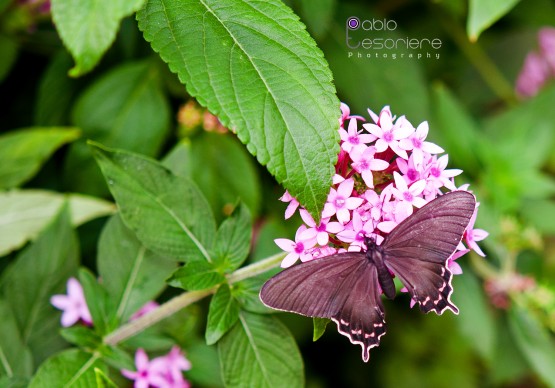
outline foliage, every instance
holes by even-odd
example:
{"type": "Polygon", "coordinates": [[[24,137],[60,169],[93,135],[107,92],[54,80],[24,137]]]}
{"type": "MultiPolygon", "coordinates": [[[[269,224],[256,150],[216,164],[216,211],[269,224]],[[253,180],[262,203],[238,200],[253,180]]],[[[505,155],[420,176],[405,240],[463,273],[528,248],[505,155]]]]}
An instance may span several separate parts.
{"type": "Polygon", "coordinates": [[[311,1],[191,0],[21,0],[0,0],[0,93],[3,113],[0,122],[0,339],[0,386],[130,386],[120,370],[134,370],[136,349],[144,349],[153,361],[178,345],[193,366],[183,374],[195,386],[446,386],[446,381],[455,386],[555,386],[555,259],[553,245],[555,228],[554,77],[534,96],[524,99],[512,87],[527,52],[536,49],[536,33],[542,26],[555,24],[555,6],[547,0],[416,2],[311,1]],[[389,335],[365,366],[358,352],[323,321],[272,313],[258,300],[258,292],[284,257],[272,240],[293,235],[299,219],[283,221],[284,204],[277,200],[286,188],[314,217],[321,212],[327,197],[339,151],[338,119],[340,99],[351,105],[353,115],[389,105],[413,122],[430,121],[430,138],[449,153],[451,166],[463,169],[481,206],[477,226],[490,232],[482,257],[463,258],[463,275],[455,278],[453,300],[462,311],[458,317],[423,316],[402,305],[410,301],[402,295],[387,305],[389,335]],[[51,295],[62,294],[70,277],[79,279],[93,323],[60,328],[60,312],[50,304],[51,295]],[[440,50],[378,50],[350,47],[364,38],[440,38],[440,50]],[[345,22],[353,16],[373,24],[373,30],[349,30],[345,22]],[[161,305],[148,313],[142,307],[155,299],[161,305]],[[387,21],[395,21],[395,29],[386,30],[387,21]]]}

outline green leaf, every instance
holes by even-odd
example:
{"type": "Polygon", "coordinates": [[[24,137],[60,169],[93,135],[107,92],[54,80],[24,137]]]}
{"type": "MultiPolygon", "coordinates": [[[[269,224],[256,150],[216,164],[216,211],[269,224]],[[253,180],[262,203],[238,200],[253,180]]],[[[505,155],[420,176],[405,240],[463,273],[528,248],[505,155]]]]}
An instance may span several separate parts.
{"type": "Polygon", "coordinates": [[[116,369],[120,369],[135,370],[135,364],[133,359],[127,352],[116,346],[104,346],[99,349],[102,356],[102,358],[107,364],[116,369]]]}
{"type": "Polygon", "coordinates": [[[10,378],[19,377],[31,377],[33,370],[33,359],[29,348],[23,343],[19,329],[11,308],[5,301],[0,299],[0,326],[0,377],[6,377],[10,378]]]}
{"type": "MultiPolygon", "coordinates": [[[[84,137],[104,144],[153,157],[157,155],[167,136],[170,126],[170,107],[161,87],[159,69],[154,61],[140,61],[121,65],[113,69],[101,77],[80,95],[72,112],[73,123],[83,130],[84,137]]],[[[107,187],[86,143],[82,141],[72,145],[66,161],[64,175],[72,190],[100,196],[108,194],[107,187]]]]}
{"type": "Polygon", "coordinates": [[[193,261],[178,269],[170,278],[168,282],[171,286],[182,288],[190,291],[207,289],[222,283],[225,281],[225,276],[216,269],[215,269],[213,265],[205,261],[193,261]]]}
{"type": "Polygon", "coordinates": [[[319,318],[315,317],[314,319],[313,317],[313,325],[314,329],[313,334],[313,339],[314,343],[316,341],[325,333],[326,327],[330,321],[329,319],[323,318],[319,318]]]}
{"type": "Polygon", "coordinates": [[[0,256],[4,255],[23,246],[28,241],[34,239],[59,212],[63,204],[67,199],[71,210],[71,222],[75,227],[95,218],[111,214],[115,211],[115,207],[112,203],[96,198],[75,194],[64,195],[59,193],[40,190],[13,190],[5,193],[0,193],[0,256]]]}
{"type": "Polygon", "coordinates": [[[146,0],[133,0],[129,1],[119,0],[52,0],[52,18],[62,40],[76,62],[76,66],[68,73],[74,77],[80,76],[92,70],[115,39],[121,19],[127,16],[141,8],[146,0]]]}
{"type": "Polygon", "coordinates": [[[30,383],[29,388],[60,387],[66,387],[85,388],[96,387],[96,377],[95,368],[104,372],[108,371],[106,365],[100,360],[98,355],[93,355],[77,349],[73,349],[64,351],[53,356],[43,363],[30,383]]]}
{"type": "Polygon", "coordinates": [[[212,345],[219,341],[221,337],[227,333],[239,319],[240,306],[236,299],[232,296],[230,288],[227,284],[222,284],[212,298],[209,308],[207,326],[205,336],[207,344],[212,345]]]}
{"type": "Polygon", "coordinates": [[[115,322],[115,311],[114,300],[111,299],[102,285],[97,280],[94,274],[85,268],[80,268],[78,276],[80,282],[83,288],[85,299],[93,320],[93,324],[97,332],[102,335],[109,333],[113,329],[117,326],[117,322],[115,322]]]}
{"type": "Polygon", "coordinates": [[[276,317],[240,312],[240,320],[235,326],[219,343],[218,349],[222,366],[223,379],[226,387],[302,387],[304,383],[304,369],[302,359],[294,339],[286,327],[276,317]]]}
{"type": "Polygon", "coordinates": [[[188,261],[203,258],[210,261],[208,250],[212,245],[215,234],[215,222],[209,206],[192,181],[176,176],[154,160],[135,154],[119,150],[110,150],[92,142],[91,146],[111,191],[119,207],[122,219],[127,226],[136,233],[138,239],[148,248],[156,252],[179,260],[188,261]]]}
{"type": "Polygon", "coordinates": [[[165,280],[176,267],[176,262],[160,256],[145,248],[132,232],[123,223],[119,215],[115,215],[106,224],[99,238],[97,263],[99,276],[105,289],[116,306],[116,316],[120,322],[125,322],[133,314],[148,302],[156,298],[165,288],[165,280]]]}
{"type": "Polygon", "coordinates": [[[10,132],[0,136],[0,189],[12,188],[20,185],[36,174],[44,162],[61,146],[78,138],[80,134],[80,130],[73,128],[47,128],[33,127],[10,132]]]}
{"type": "Polygon", "coordinates": [[[58,53],[53,56],[48,66],[42,76],[39,83],[34,112],[34,121],[36,126],[48,126],[61,125],[69,122],[68,116],[69,110],[72,105],[81,82],[77,80],[69,78],[66,74],[72,65],[72,59],[68,52],[62,49],[58,53]]]}
{"type": "Polygon", "coordinates": [[[154,49],[187,86],[188,92],[220,118],[225,126],[234,130],[249,150],[314,216],[319,213],[327,197],[339,150],[338,143],[337,120],[339,116],[339,104],[332,82],[332,75],[322,54],[295,15],[282,2],[275,0],[260,2],[249,0],[231,0],[224,3],[214,0],[200,2],[193,0],[149,0],[143,9],[137,13],[140,28],[154,49]]]}
{"type": "Polygon", "coordinates": [[[493,355],[496,335],[495,324],[495,320],[481,286],[477,278],[465,267],[464,272],[462,276],[455,276],[453,279],[453,288],[456,290],[454,299],[461,312],[457,320],[462,333],[483,358],[489,362],[493,361],[493,355]]]}
{"type": "Polygon", "coordinates": [[[232,292],[234,297],[240,302],[242,308],[246,311],[263,314],[274,313],[275,311],[265,306],[260,300],[259,294],[262,286],[266,280],[268,280],[269,276],[261,275],[252,278],[246,279],[238,283],[234,283],[232,292]]]}
{"type": "Polygon", "coordinates": [[[511,10],[520,0],[469,0],[469,13],[467,21],[467,33],[471,41],[476,41],[481,33],[511,10]]]}
{"type": "Polygon", "coordinates": [[[94,370],[96,378],[96,387],[99,388],[118,388],[116,384],[100,369],[98,368],[94,368],[94,370]]]}
{"type": "Polygon", "coordinates": [[[0,57],[3,59],[0,62],[0,82],[2,82],[10,72],[14,64],[17,59],[18,50],[18,46],[16,42],[12,39],[0,33],[0,57]]]}
{"type": "Polygon", "coordinates": [[[59,326],[60,313],[50,305],[50,297],[55,294],[64,293],[67,279],[77,271],[79,255],[76,237],[70,225],[68,206],[63,206],[59,214],[37,239],[34,243],[24,250],[10,266],[5,270],[0,279],[0,289],[11,308],[21,333],[23,342],[30,347],[37,365],[43,358],[64,345],[56,331],[59,326]]]}
{"type": "Polygon", "coordinates": [[[218,220],[229,214],[228,209],[236,203],[238,199],[246,204],[253,215],[257,215],[260,207],[262,189],[255,161],[233,134],[223,134],[203,132],[199,135],[194,137],[189,141],[184,140],[178,144],[164,160],[164,164],[176,174],[190,178],[197,184],[211,205],[218,220]]]}
{"type": "Polygon", "coordinates": [[[223,222],[218,229],[214,245],[212,251],[214,260],[219,266],[223,266],[226,272],[234,271],[244,262],[248,255],[250,250],[252,233],[252,226],[251,215],[247,207],[243,203],[239,204],[230,217],[223,222]]]}
{"type": "Polygon", "coordinates": [[[531,311],[515,303],[512,307],[509,313],[509,327],[518,346],[525,357],[529,362],[531,367],[548,386],[555,386],[555,370],[552,365],[555,365],[555,344],[549,333],[534,317],[531,311]]]}
{"type": "Polygon", "coordinates": [[[60,330],[60,333],[64,339],[70,343],[78,346],[82,348],[90,349],[94,349],[98,348],[101,343],[102,345],[102,338],[98,334],[94,332],[92,328],[81,325],[75,325],[75,326],[64,328],[60,330]]]}

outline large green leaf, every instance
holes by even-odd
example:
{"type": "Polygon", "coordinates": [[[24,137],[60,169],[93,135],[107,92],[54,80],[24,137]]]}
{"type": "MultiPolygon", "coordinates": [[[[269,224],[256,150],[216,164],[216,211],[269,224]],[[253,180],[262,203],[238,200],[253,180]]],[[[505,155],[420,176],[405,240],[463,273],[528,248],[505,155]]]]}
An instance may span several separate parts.
{"type": "Polygon", "coordinates": [[[29,346],[37,363],[48,355],[65,345],[60,342],[61,338],[56,334],[60,316],[59,312],[50,305],[50,297],[55,294],[64,293],[67,279],[77,271],[79,255],[76,237],[71,227],[68,207],[64,206],[59,214],[37,239],[34,243],[21,253],[13,263],[5,270],[0,279],[0,287],[6,302],[10,305],[20,331],[23,343],[29,346]]]}
{"type": "Polygon", "coordinates": [[[39,369],[30,384],[28,388],[61,387],[84,388],[91,388],[96,387],[96,376],[95,369],[99,369],[104,372],[108,371],[106,365],[100,360],[98,355],[93,355],[77,349],[71,349],[57,354],[48,359],[39,369]]]}
{"type": "Polygon", "coordinates": [[[0,83],[8,75],[17,59],[18,49],[18,45],[15,40],[0,33],[0,57],[3,59],[0,62],[0,83]]]}
{"type": "Polygon", "coordinates": [[[158,253],[183,261],[201,259],[211,261],[208,251],[212,245],[215,235],[215,222],[208,204],[193,182],[186,178],[174,175],[156,161],[140,155],[118,150],[111,151],[98,145],[91,143],[94,153],[112,193],[119,207],[122,219],[127,226],[136,233],[138,239],[148,248],[158,253]]]}
{"type": "Polygon", "coordinates": [[[61,146],[78,138],[80,134],[80,130],[73,128],[47,128],[33,127],[10,132],[0,137],[0,189],[12,188],[20,185],[33,176],[39,169],[44,162],[61,146]]]}
{"type": "Polygon", "coordinates": [[[7,192],[0,193],[0,256],[4,255],[23,246],[26,242],[35,238],[39,233],[55,216],[59,211],[66,199],[70,203],[72,225],[77,226],[95,218],[111,214],[115,211],[115,207],[112,203],[96,198],[75,194],[64,195],[59,193],[40,190],[15,190],[7,192]]]}
{"type": "Polygon", "coordinates": [[[339,102],[336,97],[331,74],[321,52],[307,33],[295,14],[280,1],[231,0],[224,2],[216,0],[199,1],[191,0],[149,0],[137,16],[145,38],[187,86],[187,90],[237,134],[250,151],[313,214],[318,214],[326,200],[338,152],[337,120],[339,116],[339,102]]]}
{"type": "Polygon", "coordinates": [[[8,376],[8,378],[23,377],[30,377],[33,370],[33,360],[32,355],[28,347],[23,343],[18,326],[10,306],[4,300],[0,300],[0,327],[0,377],[8,376]]]}
{"type": "Polygon", "coordinates": [[[520,0],[469,0],[469,13],[467,21],[467,33],[471,41],[476,41],[481,33],[512,9],[520,0]]]}
{"type": "Polygon", "coordinates": [[[60,36],[65,45],[71,53],[77,65],[70,72],[71,76],[80,76],[92,70],[115,39],[121,19],[136,11],[144,4],[145,0],[52,0],[52,18],[60,36]]]}
{"type": "Polygon", "coordinates": [[[509,326],[516,343],[525,357],[529,362],[531,367],[542,379],[548,386],[555,386],[555,370],[553,367],[555,364],[555,343],[549,333],[533,316],[532,312],[517,304],[511,308],[509,319],[509,326]]]}
{"type": "Polygon", "coordinates": [[[304,370],[303,363],[296,344],[291,334],[283,324],[276,318],[272,316],[265,316],[244,312],[240,312],[240,320],[235,326],[219,343],[219,351],[222,368],[223,377],[226,387],[302,387],[304,383],[304,370]]]}
{"type": "Polygon", "coordinates": [[[206,289],[222,283],[225,281],[225,276],[210,263],[200,260],[198,261],[190,262],[176,271],[168,281],[171,286],[182,288],[189,291],[206,289]]]}
{"type": "Polygon", "coordinates": [[[132,232],[124,225],[119,216],[115,215],[105,226],[100,237],[98,248],[97,266],[102,283],[109,295],[116,305],[116,316],[120,321],[124,322],[147,302],[156,298],[165,286],[164,281],[176,267],[176,263],[158,255],[144,247],[132,232]]]}
{"type": "MultiPolygon", "coordinates": [[[[74,107],[72,114],[73,123],[82,129],[84,137],[112,147],[116,147],[154,157],[159,151],[168,133],[170,121],[170,110],[167,99],[161,88],[159,69],[154,61],[144,61],[124,64],[114,68],[101,77],[81,94],[74,107]]],[[[66,160],[64,172],[67,183],[72,190],[102,196],[108,194],[106,185],[85,141],[73,143],[66,160]]]]}

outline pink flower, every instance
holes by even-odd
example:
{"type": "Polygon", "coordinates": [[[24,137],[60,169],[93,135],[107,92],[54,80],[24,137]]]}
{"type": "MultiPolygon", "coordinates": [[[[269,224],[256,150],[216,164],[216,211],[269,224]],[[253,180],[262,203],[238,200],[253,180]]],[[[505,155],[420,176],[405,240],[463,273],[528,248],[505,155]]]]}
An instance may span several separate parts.
{"type": "Polygon", "coordinates": [[[158,357],[152,360],[150,364],[152,368],[159,372],[166,380],[167,387],[178,388],[186,388],[190,387],[190,383],[184,379],[182,371],[186,371],[191,369],[191,363],[184,355],[178,346],[173,346],[169,353],[164,356],[158,357]]]}
{"type": "Polygon", "coordinates": [[[444,186],[451,190],[456,190],[456,186],[452,182],[451,178],[458,175],[462,173],[462,170],[458,169],[446,169],[448,162],[448,155],[446,154],[437,159],[436,156],[433,156],[430,164],[427,166],[425,174],[427,175],[427,179],[432,182],[435,186],[437,188],[444,186]]]}
{"type": "Polygon", "coordinates": [[[363,150],[360,148],[356,149],[351,153],[351,157],[353,161],[352,166],[358,173],[360,173],[366,185],[370,188],[374,188],[373,180],[373,176],[372,171],[382,171],[389,167],[389,163],[383,160],[374,158],[375,152],[375,147],[371,146],[363,150]]]}
{"type": "Polygon", "coordinates": [[[454,275],[458,275],[463,273],[462,269],[459,264],[454,261],[471,251],[468,249],[464,249],[455,252],[452,255],[448,260],[448,268],[451,272],[454,275]]]}
{"type": "Polygon", "coordinates": [[[426,200],[419,196],[423,191],[426,185],[426,180],[421,180],[414,182],[409,188],[406,182],[400,174],[396,172],[394,172],[395,187],[391,189],[393,194],[401,203],[399,205],[404,207],[408,213],[407,216],[413,213],[413,206],[414,206],[419,208],[426,204],[426,200]]]}
{"type": "Polygon", "coordinates": [[[314,247],[316,243],[316,235],[313,230],[307,230],[306,225],[301,225],[297,231],[294,241],[287,239],[275,239],[274,241],[284,252],[289,252],[282,262],[280,267],[287,268],[294,264],[299,258],[304,262],[312,259],[309,249],[314,247]]]}
{"type": "Polygon", "coordinates": [[[550,75],[549,63],[547,61],[543,56],[535,52],[532,52],[527,55],[522,69],[517,78],[516,85],[516,92],[525,97],[531,97],[537,94],[549,79],[550,75]]]}
{"type": "Polygon", "coordinates": [[[420,179],[423,173],[421,164],[417,167],[414,161],[414,154],[410,154],[408,161],[401,158],[397,158],[396,161],[397,166],[402,174],[404,179],[406,180],[409,185],[420,179]]]}
{"type": "Polygon", "coordinates": [[[190,384],[183,376],[182,372],[191,369],[191,363],[187,360],[178,346],[174,346],[168,354],[153,359],[150,362],[147,355],[143,349],[137,349],[135,356],[135,364],[138,371],[121,370],[122,375],[129,379],[134,380],[134,388],[146,388],[150,387],[163,388],[189,388],[190,384]]]}
{"type": "Polygon", "coordinates": [[[424,141],[427,135],[429,130],[428,124],[425,120],[417,127],[416,131],[407,138],[400,140],[399,144],[401,148],[408,151],[411,150],[413,155],[411,155],[414,159],[414,164],[417,166],[421,166],[423,162],[423,157],[424,153],[432,154],[436,154],[444,152],[442,148],[431,142],[424,141]]]}
{"type": "Polygon", "coordinates": [[[163,365],[158,364],[154,365],[150,362],[146,353],[143,349],[138,349],[135,354],[135,364],[137,371],[121,370],[122,375],[129,379],[134,380],[134,388],[147,388],[151,386],[158,387],[169,387],[166,380],[163,376],[165,369],[163,365]]]}
{"type": "Polygon", "coordinates": [[[411,135],[414,130],[411,125],[407,125],[404,116],[400,118],[394,126],[393,124],[390,112],[381,110],[379,121],[380,125],[372,124],[363,124],[363,127],[367,129],[369,132],[377,137],[375,144],[376,152],[384,152],[389,146],[396,154],[405,159],[408,159],[408,155],[406,151],[400,148],[399,144],[399,140],[406,138],[411,135]]]}
{"type": "Polygon", "coordinates": [[[309,236],[308,231],[313,230],[316,236],[317,242],[320,246],[324,246],[328,244],[329,238],[329,233],[335,234],[343,230],[344,226],[338,222],[329,222],[329,218],[322,219],[319,225],[316,225],[315,221],[305,209],[301,209],[300,212],[301,217],[305,223],[309,227],[306,232],[309,236]]]}
{"type": "Polygon", "coordinates": [[[289,204],[285,212],[285,219],[287,219],[291,217],[299,206],[299,202],[286,191],[282,197],[281,196],[280,201],[285,202],[289,202],[289,204]]]}
{"type": "Polygon", "coordinates": [[[361,116],[357,115],[350,115],[350,108],[346,104],[341,102],[340,106],[341,114],[342,112],[340,119],[339,118],[340,127],[343,127],[346,120],[349,119],[353,118],[357,120],[365,121],[365,118],[361,116]]]}
{"type": "Polygon", "coordinates": [[[67,327],[71,326],[81,320],[87,325],[92,325],[92,318],[86,302],[82,286],[80,285],[79,281],[72,277],[67,280],[67,295],[53,295],[50,300],[51,304],[58,309],[63,310],[61,321],[62,326],[67,327]]]}
{"type": "Polygon", "coordinates": [[[337,238],[345,242],[350,243],[349,251],[354,247],[358,248],[355,250],[360,250],[364,243],[364,238],[370,235],[374,230],[374,223],[372,219],[368,221],[364,222],[358,212],[354,212],[352,222],[342,231],[337,234],[337,238]]]}
{"type": "Polygon", "coordinates": [[[350,220],[350,214],[349,210],[352,210],[358,207],[362,204],[363,200],[362,198],[355,197],[351,197],[354,185],[354,179],[347,179],[339,184],[337,191],[335,189],[331,188],[328,198],[323,210],[322,215],[323,218],[327,218],[336,215],[338,221],[344,224],[350,220]]]}
{"type": "Polygon", "coordinates": [[[351,118],[349,122],[348,128],[347,132],[342,128],[339,129],[340,136],[342,141],[341,148],[349,153],[355,148],[360,147],[365,148],[364,145],[373,141],[377,138],[370,134],[360,134],[361,131],[357,131],[357,121],[355,118],[351,118]]]}
{"type": "Polygon", "coordinates": [[[469,247],[476,252],[479,256],[485,257],[485,255],[476,242],[484,239],[490,234],[484,230],[480,229],[474,229],[474,224],[476,220],[477,214],[477,207],[474,213],[465,232],[465,240],[469,247]]]}

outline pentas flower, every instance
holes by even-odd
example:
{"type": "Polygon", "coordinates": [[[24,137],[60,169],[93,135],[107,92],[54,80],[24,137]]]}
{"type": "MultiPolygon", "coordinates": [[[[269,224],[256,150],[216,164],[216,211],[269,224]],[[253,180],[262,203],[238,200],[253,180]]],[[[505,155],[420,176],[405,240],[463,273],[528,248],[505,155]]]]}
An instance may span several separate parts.
{"type": "Polygon", "coordinates": [[[61,318],[61,322],[62,326],[67,327],[71,326],[80,321],[81,321],[86,325],[92,325],[92,318],[86,302],[82,286],[81,285],[78,280],[72,277],[67,280],[67,295],[53,295],[50,300],[50,303],[55,307],[63,311],[61,318]]]}
{"type": "Polygon", "coordinates": [[[537,94],[551,79],[555,78],[555,28],[551,27],[544,27],[538,32],[539,51],[531,51],[526,57],[522,68],[516,80],[516,92],[523,97],[531,97],[537,94]]]}
{"type": "MultiPolygon", "coordinates": [[[[280,200],[295,204],[285,212],[288,219],[299,208],[304,224],[299,227],[294,241],[286,239],[275,239],[276,244],[288,253],[280,265],[285,268],[295,264],[299,259],[303,262],[317,258],[324,260],[326,256],[348,251],[359,251],[364,248],[364,237],[373,237],[378,245],[396,226],[423,205],[448,191],[469,189],[467,184],[457,188],[454,178],[461,174],[463,170],[447,168],[449,158],[439,146],[426,140],[429,129],[427,121],[415,127],[403,116],[396,118],[387,105],[377,114],[368,109],[372,123],[365,123],[366,119],[351,115],[349,107],[342,103],[339,130],[341,134],[340,152],[330,191],[318,224],[287,192],[280,200]]],[[[473,228],[477,213],[477,208],[460,245],[446,263],[455,275],[463,272],[455,261],[472,249],[479,254],[484,255],[476,243],[486,237],[488,232],[473,228]]]]}
{"type": "Polygon", "coordinates": [[[185,357],[179,347],[174,346],[168,354],[149,360],[148,356],[144,350],[140,348],[136,351],[135,358],[135,363],[136,371],[124,370],[121,371],[122,375],[129,379],[134,380],[134,388],[147,388],[151,387],[158,388],[190,388],[190,383],[184,379],[182,371],[191,370],[191,364],[185,357]]]}

